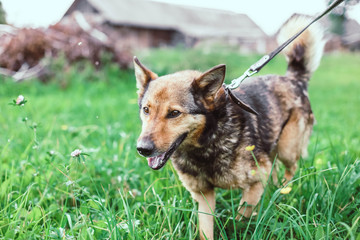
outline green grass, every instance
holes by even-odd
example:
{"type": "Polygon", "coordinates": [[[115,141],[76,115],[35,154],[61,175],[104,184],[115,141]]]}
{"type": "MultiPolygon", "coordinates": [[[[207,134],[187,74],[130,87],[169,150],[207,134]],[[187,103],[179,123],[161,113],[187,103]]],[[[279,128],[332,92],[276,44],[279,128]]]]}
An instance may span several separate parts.
{"type": "MultiPolygon", "coordinates": [[[[65,67],[60,59],[53,64],[55,74],[48,84],[32,81],[15,84],[9,79],[0,78],[0,239],[195,239],[197,235],[197,208],[190,195],[182,186],[171,164],[167,164],[162,171],[153,171],[147,167],[147,162],[136,153],[136,140],[140,130],[136,97],[135,82],[132,71],[119,70],[115,64],[108,64],[100,71],[95,71],[87,62],[65,67]],[[23,107],[8,105],[21,93],[28,101],[23,107]],[[70,153],[78,148],[87,154],[79,158],[71,158],[70,153]]],[[[301,160],[289,194],[281,194],[279,188],[271,184],[267,187],[258,210],[258,216],[248,220],[235,221],[234,217],[241,195],[241,190],[217,190],[216,226],[215,237],[221,239],[360,239],[360,126],[359,122],[360,116],[360,56],[355,54],[332,54],[324,57],[321,65],[310,82],[310,96],[317,121],[309,148],[309,158],[301,160]]],[[[226,51],[221,53],[205,53],[198,50],[164,49],[140,53],[140,59],[148,66],[160,74],[187,68],[206,70],[215,64],[227,63],[227,81],[236,77],[261,56],[244,56],[226,51]]],[[[285,59],[278,57],[263,69],[262,73],[284,73],[286,68],[285,59]]],[[[284,174],[281,166],[279,175],[284,174]]]]}

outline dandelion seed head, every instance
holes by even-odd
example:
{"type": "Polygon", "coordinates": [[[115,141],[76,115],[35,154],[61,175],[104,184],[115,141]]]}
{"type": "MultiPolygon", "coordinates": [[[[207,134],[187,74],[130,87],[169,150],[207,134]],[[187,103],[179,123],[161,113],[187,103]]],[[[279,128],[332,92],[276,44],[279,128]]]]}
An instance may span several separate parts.
{"type": "Polygon", "coordinates": [[[134,198],[141,195],[141,192],[140,191],[136,189],[131,189],[133,190],[129,191],[130,195],[134,198]]]}
{"type": "Polygon", "coordinates": [[[67,186],[68,186],[74,183],[74,182],[70,180],[65,183],[66,185],[67,186]]]}

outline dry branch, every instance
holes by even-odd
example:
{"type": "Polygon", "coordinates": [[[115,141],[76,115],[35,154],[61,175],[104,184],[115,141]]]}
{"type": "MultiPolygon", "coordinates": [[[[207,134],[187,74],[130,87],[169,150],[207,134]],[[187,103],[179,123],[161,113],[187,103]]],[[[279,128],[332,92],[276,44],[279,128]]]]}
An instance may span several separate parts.
{"type": "Polygon", "coordinates": [[[40,61],[45,57],[53,57],[63,52],[69,63],[84,59],[88,59],[98,68],[101,64],[101,57],[104,52],[110,52],[113,56],[113,61],[116,61],[121,68],[128,68],[132,60],[130,52],[115,45],[116,41],[112,41],[104,31],[102,25],[98,23],[91,22],[89,18],[78,12],[74,12],[71,16],[66,17],[58,23],[46,29],[36,29],[28,28],[18,29],[10,27],[6,25],[0,25],[0,74],[13,77],[15,81],[20,81],[28,78],[39,77],[46,72],[46,65],[40,61]]]}

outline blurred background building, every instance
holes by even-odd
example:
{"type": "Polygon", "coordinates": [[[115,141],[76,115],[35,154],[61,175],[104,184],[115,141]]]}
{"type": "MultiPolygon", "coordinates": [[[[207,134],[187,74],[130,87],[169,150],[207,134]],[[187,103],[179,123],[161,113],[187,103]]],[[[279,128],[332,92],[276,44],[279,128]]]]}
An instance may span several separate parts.
{"type": "Polygon", "coordinates": [[[75,0],[64,16],[70,15],[77,11],[81,12],[89,18],[97,18],[105,24],[114,29],[113,36],[124,44],[133,47],[155,47],[183,45],[187,47],[193,47],[202,41],[213,40],[220,40],[226,43],[241,46],[245,51],[252,52],[264,52],[266,48],[267,35],[245,14],[240,14],[219,10],[182,6],[164,3],[138,0],[124,0],[120,1],[114,0],[103,1],[99,0],[75,0]]]}
{"type": "MultiPolygon", "coordinates": [[[[177,47],[215,49],[219,46],[229,46],[234,50],[243,54],[254,53],[262,54],[270,51],[276,47],[275,34],[266,34],[248,15],[224,10],[185,6],[147,0],[67,0],[61,8],[50,8],[57,13],[57,21],[51,25],[38,28],[26,28],[7,25],[6,5],[0,5],[0,34],[0,73],[21,79],[42,74],[46,63],[43,59],[47,59],[62,54],[71,62],[83,59],[90,59],[96,67],[101,67],[101,56],[106,52],[111,53],[113,61],[118,62],[121,67],[126,68],[131,66],[133,52],[140,49],[162,47],[177,47]]],[[[330,15],[321,22],[330,30],[327,37],[326,51],[356,51],[360,49],[360,23],[349,17],[348,6],[358,5],[359,0],[347,0],[345,5],[341,5],[330,15]]],[[[42,15],[49,12],[44,4],[33,9],[44,7],[41,11],[42,15]]],[[[10,0],[2,0],[7,4],[10,0]]],[[[38,17],[33,13],[32,18],[38,17]]],[[[276,14],[275,10],[272,14],[276,14]]]]}

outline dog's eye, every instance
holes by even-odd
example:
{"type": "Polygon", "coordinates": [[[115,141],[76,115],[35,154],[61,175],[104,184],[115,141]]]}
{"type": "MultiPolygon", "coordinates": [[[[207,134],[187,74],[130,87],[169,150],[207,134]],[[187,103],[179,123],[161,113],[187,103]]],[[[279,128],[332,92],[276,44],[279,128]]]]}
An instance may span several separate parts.
{"type": "Polygon", "coordinates": [[[180,115],[181,113],[181,112],[177,110],[175,110],[171,111],[168,115],[168,118],[174,118],[180,115]]]}
{"type": "Polygon", "coordinates": [[[143,107],[143,111],[145,115],[148,115],[149,113],[149,108],[147,107],[143,107]]]}

